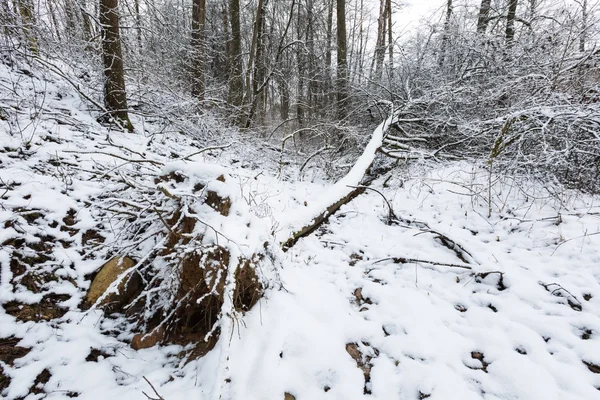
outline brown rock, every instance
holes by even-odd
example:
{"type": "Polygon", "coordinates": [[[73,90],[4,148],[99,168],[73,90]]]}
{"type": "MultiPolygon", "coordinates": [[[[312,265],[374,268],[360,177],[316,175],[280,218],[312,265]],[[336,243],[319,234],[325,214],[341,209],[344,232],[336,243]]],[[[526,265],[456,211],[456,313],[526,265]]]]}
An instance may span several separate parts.
{"type": "Polygon", "coordinates": [[[284,396],[284,400],[296,400],[295,396],[294,396],[291,394],[287,392],[285,392],[284,396]]]}
{"type": "MultiPolygon", "coordinates": [[[[116,281],[119,275],[135,265],[135,261],[128,257],[114,257],[101,267],[100,271],[96,276],[93,281],[86,297],[86,303],[90,306],[94,304],[106,291],[112,283],[116,281]]],[[[99,306],[110,312],[116,310],[129,302],[135,296],[139,293],[142,287],[142,283],[141,278],[137,272],[134,272],[120,282],[117,293],[112,293],[102,300],[99,306]]]]}

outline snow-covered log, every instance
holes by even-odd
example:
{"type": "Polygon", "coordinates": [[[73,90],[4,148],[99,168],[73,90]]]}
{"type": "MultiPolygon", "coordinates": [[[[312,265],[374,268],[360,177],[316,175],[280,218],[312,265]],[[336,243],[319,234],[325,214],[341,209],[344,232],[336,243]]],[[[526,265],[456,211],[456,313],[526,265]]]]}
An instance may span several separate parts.
{"type": "Polygon", "coordinates": [[[312,202],[312,206],[308,208],[296,218],[288,223],[286,229],[282,232],[282,236],[281,244],[284,251],[290,248],[301,238],[309,234],[315,230],[342,206],[355,198],[355,197],[364,192],[364,187],[359,187],[372,165],[376,155],[382,145],[385,134],[389,128],[393,118],[393,112],[391,112],[389,117],[385,120],[375,129],[369,142],[362,154],[348,173],[319,198],[312,202]]]}

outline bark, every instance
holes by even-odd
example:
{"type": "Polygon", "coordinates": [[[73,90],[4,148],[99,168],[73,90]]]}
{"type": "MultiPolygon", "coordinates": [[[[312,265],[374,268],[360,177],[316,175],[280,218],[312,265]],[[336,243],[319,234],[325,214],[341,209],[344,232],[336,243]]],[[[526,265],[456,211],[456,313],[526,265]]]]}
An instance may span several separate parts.
{"type": "MultiPolygon", "coordinates": [[[[300,127],[304,126],[305,112],[305,105],[306,101],[304,91],[305,93],[305,81],[306,65],[305,46],[299,45],[296,48],[296,55],[298,76],[297,85],[296,108],[296,115],[300,127]]],[[[299,3],[297,18],[297,37],[299,41],[302,41],[304,37],[305,19],[305,12],[304,14],[301,0],[299,3]]]]}
{"type": "Polygon", "coordinates": [[[585,47],[587,32],[587,23],[588,15],[587,4],[587,0],[583,0],[581,7],[582,7],[582,26],[579,41],[579,49],[580,53],[585,51],[585,47]]]}
{"type": "Polygon", "coordinates": [[[4,28],[5,35],[9,36],[14,34],[15,18],[14,14],[9,6],[8,0],[0,0],[0,23],[4,28]]]}
{"type": "Polygon", "coordinates": [[[73,0],[64,0],[64,5],[66,20],[66,29],[69,34],[73,34],[77,25],[76,20],[77,19],[76,14],[75,8],[73,4],[73,0]]]}
{"type": "Polygon", "coordinates": [[[290,94],[289,87],[286,80],[285,76],[280,76],[278,79],[278,85],[280,96],[280,116],[281,120],[285,121],[289,118],[290,102],[290,94]]]}
{"type": "Polygon", "coordinates": [[[487,26],[489,22],[489,14],[491,7],[491,0],[482,0],[481,3],[478,20],[477,25],[477,33],[482,34],[486,32],[487,26]]]}
{"type": "Polygon", "coordinates": [[[372,72],[371,79],[375,85],[381,81],[384,58],[385,58],[385,48],[387,24],[387,13],[386,0],[380,0],[377,35],[376,46],[371,68],[372,72]]]}
{"type": "Polygon", "coordinates": [[[38,52],[38,48],[37,39],[34,32],[35,22],[34,6],[31,0],[18,0],[18,9],[21,16],[23,34],[26,41],[29,49],[32,53],[37,54],[38,52]]]}
{"type": "Polygon", "coordinates": [[[445,60],[446,54],[450,33],[450,24],[452,16],[453,10],[453,5],[452,0],[447,0],[447,4],[446,19],[444,25],[444,31],[441,44],[440,55],[438,62],[439,66],[443,66],[445,60]]]}
{"type": "Polygon", "coordinates": [[[388,48],[389,72],[390,86],[392,85],[394,77],[394,60],[393,62],[394,56],[394,47],[392,27],[392,11],[391,0],[387,0],[387,4],[386,5],[387,9],[388,25],[388,48]]]}
{"type": "Polygon", "coordinates": [[[194,0],[192,8],[192,24],[191,43],[193,54],[193,70],[192,95],[201,101],[204,100],[205,88],[205,34],[206,12],[206,0],[194,0]]]}
{"type": "Polygon", "coordinates": [[[268,86],[264,86],[263,90],[259,91],[265,79],[266,73],[265,48],[266,46],[265,40],[266,24],[266,9],[268,0],[262,0],[261,8],[257,16],[258,20],[258,27],[255,58],[254,63],[254,68],[252,86],[252,101],[262,106],[256,111],[261,120],[264,116],[264,105],[267,99],[268,86]]]}
{"type": "Polygon", "coordinates": [[[244,86],[242,72],[241,36],[240,25],[240,5],[239,0],[230,0],[230,18],[232,39],[230,45],[231,53],[229,62],[230,66],[228,100],[233,105],[238,107],[242,105],[244,86]]]}
{"type": "Polygon", "coordinates": [[[344,119],[347,114],[348,101],[347,82],[348,73],[347,62],[347,44],[345,12],[345,0],[337,0],[336,14],[337,20],[337,93],[338,115],[339,119],[344,119]]]}
{"type": "Polygon", "coordinates": [[[510,47],[513,43],[515,34],[515,28],[514,28],[516,16],[516,12],[518,4],[518,0],[509,0],[508,10],[507,15],[506,29],[505,38],[505,44],[510,47]]]}
{"type": "Polygon", "coordinates": [[[253,88],[252,78],[252,74],[254,71],[254,66],[257,46],[260,34],[261,12],[263,8],[263,4],[264,0],[258,0],[257,10],[254,21],[251,45],[247,67],[246,72],[246,92],[245,96],[246,102],[250,102],[251,100],[253,88]]]}
{"type": "MultiPolygon", "coordinates": [[[[56,35],[58,41],[61,41],[61,37],[60,33],[59,24],[57,19],[55,10],[52,2],[51,1],[47,3],[47,4],[50,16],[56,35]]],[[[0,0],[0,1],[4,1],[5,0],[0,0]]]]}
{"type": "Polygon", "coordinates": [[[329,0],[327,7],[328,7],[327,16],[327,26],[326,39],[327,47],[325,56],[325,60],[326,68],[330,71],[332,67],[332,58],[331,58],[333,30],[333,4],[334,0],[329,0]]]}
{"type": "MultiPolygon", "coordinates": [[[[92,24],[90,19],[90,15],[87,13],[86,0],[76,0],[78,5],[79,10],[81,15],[82,21],[83,37],[85,41],[90,41],[92,38],[92,24]]],[[[135,0],[138,1],[140,0],[135,0]]]]}
{"type": "Polygon", "coordinates": [[[124,67],[121,46],[118,7],[118,0],[100,0],[99,17],[99,21],[101,25],[101,31],[104,73],[105,78],[104,89],[104,102],[109,116],[131,132],[133,128],[128,116],[126,94],[124,76],[124,67]]]}
{"type": "MultiPolygon", "coordinates": [[[[140,11],[140,0],[134,0],[134,6],[136,17],[136,25],[137,35],[136,35],[138,43],[138,51],[142,52],[141,51],[142,47],[142,23],[140,11]]],[[[84,27],[85,25],[85,19],[86,15],[84,13],[84,27]]]]}

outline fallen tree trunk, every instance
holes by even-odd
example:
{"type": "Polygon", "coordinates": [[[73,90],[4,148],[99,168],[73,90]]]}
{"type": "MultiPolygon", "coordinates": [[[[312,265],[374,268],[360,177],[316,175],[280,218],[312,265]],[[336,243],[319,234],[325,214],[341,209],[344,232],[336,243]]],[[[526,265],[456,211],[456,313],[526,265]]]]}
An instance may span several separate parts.
{"type": "Polygon", "coordinates": [[[280,242],[282,248],[285,252],[294,245],[299,239],[308,235],[314,231],[342,206],[348,203],[365,191],[365,187],[361,184],[365,175],[367,175],[372,165],[376,155],[383,143],[383,139],[393,119],[393,105],[390,111],[390,116],[379,125],[374,131],[370,140],[363,153],[356,162],[350,171],[330,189],[321,196],[310,208],[305,210],[291,225],[294,227],[291,232],[286,232],[285,241],[280,242]]]}

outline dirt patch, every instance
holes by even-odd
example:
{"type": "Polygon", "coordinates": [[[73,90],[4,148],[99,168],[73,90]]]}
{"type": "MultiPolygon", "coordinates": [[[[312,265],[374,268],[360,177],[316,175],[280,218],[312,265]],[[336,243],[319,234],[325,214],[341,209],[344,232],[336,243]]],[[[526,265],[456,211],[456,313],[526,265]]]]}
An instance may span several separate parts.
{"type": "Polygon", "coordinates": [[[89,353],[85,360],[88,362],[98,362],[99,358],[102,357],[107,358],[112,356],[112,355],[100,349],[92,348],[89,353]]]}
{"type": "Polygon", "coordinates": [[[77,211],[73,209],[69,209],[66,215],[62,220],[64,224],[68,226],[72,226],[76,224],[77,220],[76,219],[77,211]]]}
{"type": "Polygon", "coordinates": [[[11,380],[9,376],[5,374],[4,369],[0,364],[0,394],[6,389],[10,386],[11,380]]]}
{"type": "Polygon", "coordinates": [[[359,262],[363,260],[363,256],[362,255],[357,253],[354,253],[350,255],[350,259],[349,264],[350,266],[354,266],[359,262]]]}
{"type": "Polygon", "coordinates": [[[499,271],[488,271],[490,272],[477,273],[473,274],[475,282],[480,283],[486,283],[494,285],[498,291],[503,291],[508,288],[504,280],[504,273],[499,271]]]}
{"type": "Polygon", "coordinates": [[[23,357],[29,353],[30,349],[28,348],[17,346],[21,339],[14,337],[0,339],[0,360],[8,365],[12,366],[15,360],[23,357]]]}
{"type": "Polygon", "coordinates": [[[88,244],[93,245],[95,245],[104,243],[105,239],[98,231],[93,229],[89,229],[83,233],[81,242],[83,246],[87,246],[88,244]]]}
{"type": "MultiPolygon", "coordinates": [[[[346,350],[349,355],[354,359],[356,363],[358,368],[363,372],[364,378],[364,383],[363,394],[371,394],[370,383],[370,375],[372,367],[371,359],[372,361],[373,356],[362,353],[358,344],[356,343],[347,343],[346,346],[346,350]]],[[[372,349],[376,357],[379,354],[378,349],[372,349]]],[[[368,343],[361,343],[368,348],[370,347],[368,343]]]]}
{"type": "Polygon", "coordinates": [[[44,296],[40,302],[35,304],[23,304],[16,301],[11,301],[2,305],[6,313],[16,318],[21,321],[32,321],[36,322],[47,321],[63,317],[69,309],[63,308],[59,303],[70,299],[69,295],[48,294],[44,296]]]}
{"type": "Polygon", "coordinates": [[[207,204],[222,215],[224,216],[228,216],[230,211],[231,205],[231,200],[226,197],[222,197],[214,191],[208,191],[206,198],[206,204],[207,204]]]}
{"type": "Polygon", "coordinates": [[[257,264],[261,261],[262,257],[256,257],[256,260],[243,260],[241,263],[241,267],[238,267],[235,278],[236,280],[236,287],[234,293],[234,306],[237,311],[242,311],[244,312],[250,310],[258,301],[262,297],[263,289],[262,285],[259,280],[254,267],[257,264]]]}
{"type": "Polygon", "coordinates": [[[600,374],[600,365],[597,365],[593,363],[583,360],[582,362],[585,364],[590,371],[596,374],[600,374]]]}
{"type": "Polygon", "coordinates": [[[485,360],[485,357],[483,353],[476,351],[471,352],[471,354],[472,358],[480,361],[482,366],[480,368],[470,367],[468,368],[475,369],[479,369],[483,370],[486,374],[488,372],[487,369],[490,364],[490,363],[485,360]]]}
{"type": "Polygon", "coordinates": [[[49,381],[51,377],[51,373],[48,369],[44,369],[35,379],[33,384],[29,392],[31,394],[41,394],[45,392],[44,387],[45,384],[49,381]]]}

